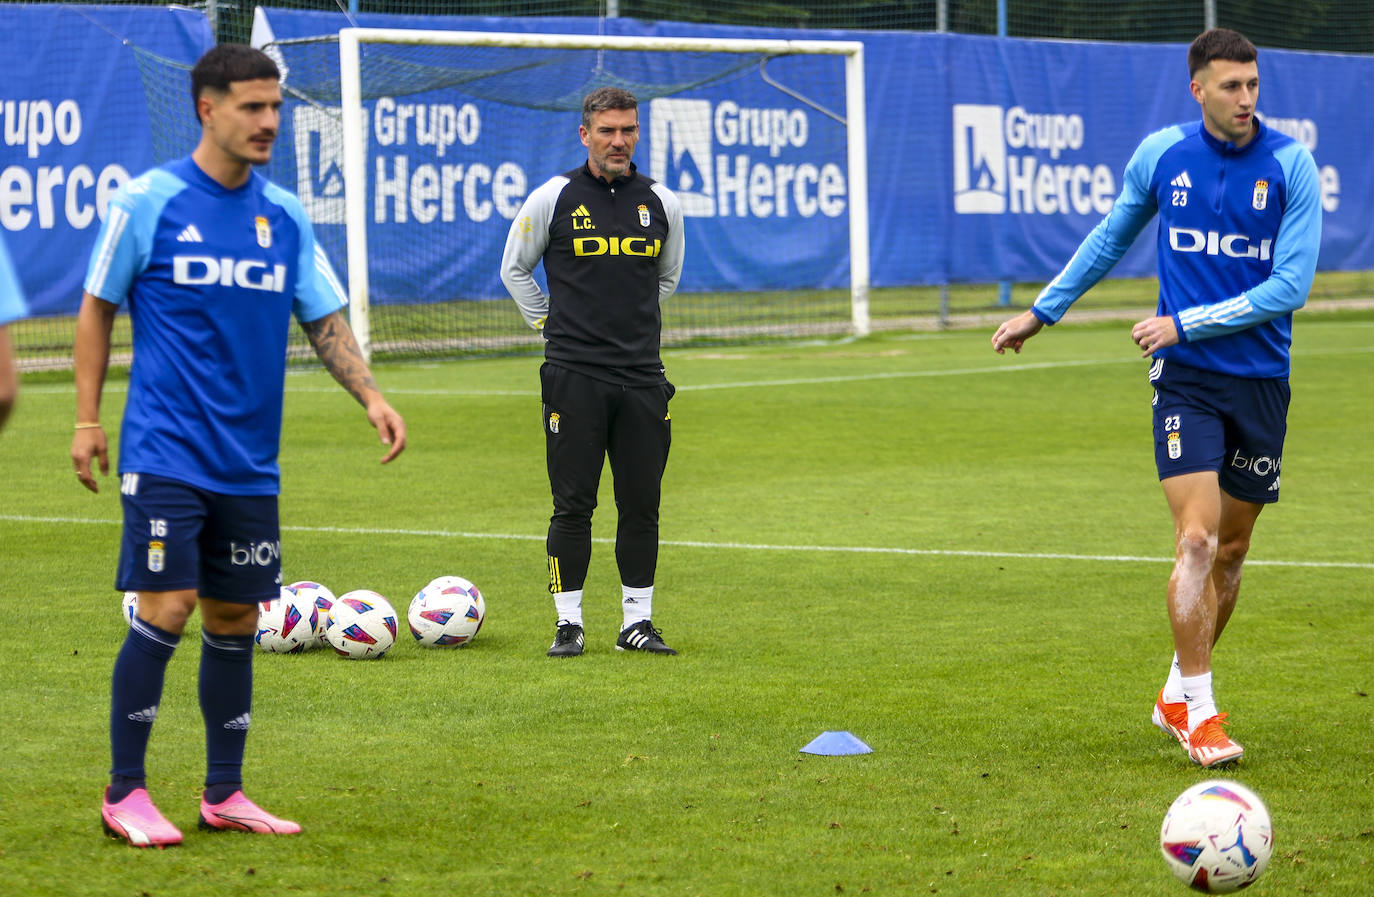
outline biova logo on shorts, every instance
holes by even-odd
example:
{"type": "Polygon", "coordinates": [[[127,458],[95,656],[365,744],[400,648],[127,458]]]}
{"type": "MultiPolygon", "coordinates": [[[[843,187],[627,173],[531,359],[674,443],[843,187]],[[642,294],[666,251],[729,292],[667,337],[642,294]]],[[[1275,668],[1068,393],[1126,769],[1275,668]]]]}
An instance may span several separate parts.
{"type": "Polygon", "coordinates": [[[1112,171],[1107,165],[1068,161],[1084,146],[1085,126],[1081,115],[1031,111],[1019,106],[1007,108],[998,105],[956,104],[952,107],[954,208],[957,214],[1105,214],[1111,210],[1117,190],[1112,171]]]}
{"type": "MultiPolygon", "coordinates": [[[[732,100],[657,98],[649,103],[650,174],[678,195],[685,217],[787,218],[839,217],[847,208],[847,179],[841,164],[820,157],[829,151],[816,149],[811,118],[803,108],[750,108],[732,100]]],[[[844,150],[840,142],[837,157],[842,159],[844,150]]]]}

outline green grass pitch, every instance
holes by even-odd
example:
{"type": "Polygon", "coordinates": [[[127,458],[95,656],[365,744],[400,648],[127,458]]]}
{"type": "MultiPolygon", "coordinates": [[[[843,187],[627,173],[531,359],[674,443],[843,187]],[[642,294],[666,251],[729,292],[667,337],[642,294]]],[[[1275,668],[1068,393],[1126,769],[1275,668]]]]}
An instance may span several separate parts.
{"type": "MultiPolygon", "coordinates": [[[[0,666],[0,895],[696,895],[1165,895],[1186,893],[1157,854],[1158,825],[1174,796],[1206,774],[1148,721],[1171,652],[1163,598],[1173,541],[1150,450],[1149,389],[1126,323],[1046,330],[1019,356],[995,356],[984,331],[667,353],[675,437],[665,485],[656,621],[680,657],[647,657],[612,650],[620,613],[613,557],[614,506],[606,476],[585,603],[589,650],[578,660],[545,659],[555,619],[544,585],[543,534],[549,511],[534,357],[379,367],[378,378],[409,424],[411,448],[390,467],[355,403],[319,371],[288,374],[282,461],[285,576],[383,592],[403,615],[411,594],[436,574],[470,577],[488,596],[488,620],[473,646],[455,651],[418,649],[407,636],[380,662],[349,662],[325,653],[259,657],[246,777],[250,796],[306,828],[292,839],[199,833],[194,824],[203,763],[194,624],[172,664],[149,756],[150,790],[187,839],[172,851],[134,851],[101,835],[97,801],[106,776],[109,673],[124,630],[112,581],[119,529],[118,484],[112,475],[96,497],[79,488],[67,457],[75,400],[67,376],[29,376],[0,445],[0,666]],[[824,730],[850,730],[874,749],[862,757],[814,757],[797,750],[824,730]]],[[[1233,776],[1263,795],[1274,817],[1277,851],[1255,895],[1367,895],[1374,875],[1374,616],[1371,583],[1374,314],[1304,315],[1295,322],[1293,397],[1281,503],[1261,516],[1237,614],[1216,655],[1217,694],[1248,754],[1233,776]]],[[[111,377],[102,418],[117,422],[125,381],[111,377]]]]}

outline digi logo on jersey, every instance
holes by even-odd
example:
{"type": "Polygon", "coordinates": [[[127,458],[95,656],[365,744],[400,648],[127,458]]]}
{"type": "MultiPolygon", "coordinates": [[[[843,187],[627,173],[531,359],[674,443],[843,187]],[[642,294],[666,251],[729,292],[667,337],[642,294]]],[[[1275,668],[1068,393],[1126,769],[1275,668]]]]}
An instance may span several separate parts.
{"type": "Polygon", "coordinates": [[[811,156],[799,162],[782,161],[783,154],[806,149],[813,144],[811,120],[803,109],[747,108],[732,100],[660,98],[650,100],[650,176],[675,192],[687,217],[781,218],[796,215],[806,219],[820,214],[832,218],[842,215],[847,207],[847,180],[841,164],[816,158],[823,150],[812,149],[811,156]]]}
{"type": "Polygon", "coordinates": [[[285,264],[270,265],[260,260],[238,260],[228,257],[215,258],[210,256],[178,255],[173,258],[173,282],[179,285],[196,286],[216,285],[280,293],[285,291],[287,283],[287,269],[285,264]]]}
{"type": "Polygon", "coordinates": [[[1084,147],[1085,125],[1081,115],[1030,111],[1018,105],[1010,108],[986,104],[956,104],[952,106],[954,207],[957,214],[1105,214],[1111,210],[1116,192],[1115,179],[1108,165],[1060,162],[1062,154],[1079,151],[1084,147]]]}
{"type": "Polygon", "coordinates": [[[609,255],[619,255],[649,257],[658,257],[661,252],[662,240],[656,239],[651,241],[642,237],[613,237],[606,238],[596,236],[573,238],[574,255],[579,257],[609,255]]]}
{"type": "Polygon", "coordinates": [[[1178,227],[1169,227],[1169,240],[1171,249],[1177,252],[1190,253],[1204,253],[1211,256],[1223,255],[1232,258],[1252,258],[1267,262],[1271,257],[1272,239],[1261,239],[1257,244],[1248,236],[1241,234],[1222,234],[1218,232],[1178,227]]]}

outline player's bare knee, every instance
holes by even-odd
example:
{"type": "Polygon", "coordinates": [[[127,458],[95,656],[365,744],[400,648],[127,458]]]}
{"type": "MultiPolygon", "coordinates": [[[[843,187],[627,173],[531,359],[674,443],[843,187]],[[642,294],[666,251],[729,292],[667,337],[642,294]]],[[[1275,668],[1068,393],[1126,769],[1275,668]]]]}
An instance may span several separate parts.
{"type": "Polygon", "coordinates": [[[1176,548],[1179,561],[1189,565],[1212,565],[1217,557],[1218,543],[1217,535],[1199,528],[1188,527],[1181,530],[1178,535],[1176,548]]]}
{"type": "Polygon", "coordinates": [[[1217,547],[1214,565],[1219,568],[1226,569],[1239,569],[1247,556],[1250,545],[1249,536],[1234,539],[1221,541],[1217,547]]]}

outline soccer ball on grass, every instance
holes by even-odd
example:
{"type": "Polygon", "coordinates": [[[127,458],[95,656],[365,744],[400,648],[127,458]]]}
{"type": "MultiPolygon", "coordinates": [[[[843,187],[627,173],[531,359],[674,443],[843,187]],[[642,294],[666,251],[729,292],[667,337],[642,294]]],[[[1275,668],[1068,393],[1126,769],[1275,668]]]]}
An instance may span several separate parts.
{"type": "Polygon", "coordinates": [[[255,641],[262,650],[271,653],[300,653],[316,642],[315,630],[318,618],[318,612],[313,602],[288,587],[283,587],[278,598],[262,603],[259,608],[258,626],[255,641]]]}
{"type": "Polygon", "coordinates": [[[332,591],[323,585],[312,581],[298,581],[286,587],[292,590],[302,599],[313,603],[317,611],[315,631],[317,641],[315,646],[322,646],[327,644],[325,636],[328,614],[336,599],[332,591]]]}
{"type": "Polygon", "coordinates": [[[131,625],[137,614],[138,602],[137,592],[133,591],[124,591],[122,601],[122,614],[127,624],[131,625]]]}
{"type": "Polygon", "coordinates": [[[1175,875],[1194,889],[1207,893],[1229,893],[1248,886],[1258,879],[1266,867],[1273,850],[1272,824],[1267,809],[1257,795],[1237,782],[1210,778],[1187,789],[1173,802],[1163,822],[1160,839],[1162,855],[1175,875]]]}
{"type": "Polygon", "coordinates": [[[415,595],[409,607],[408,622],[414,638],[423,646],[456,647],[470,643],[482,626],[485,614],[485,601],[477,587],[465,579],[455,576],[442,576],[432,581],[415,595]]]}
{"type": "Polygon", "coordinates": [[[373,591],[362,589],[348,592],[334,602],[328,614],[326,638],[331,647],[341,656],[351,659],[368,659],[381,657],[394,645],[397,629],[397,614],[386,598],[373,591]]]}

